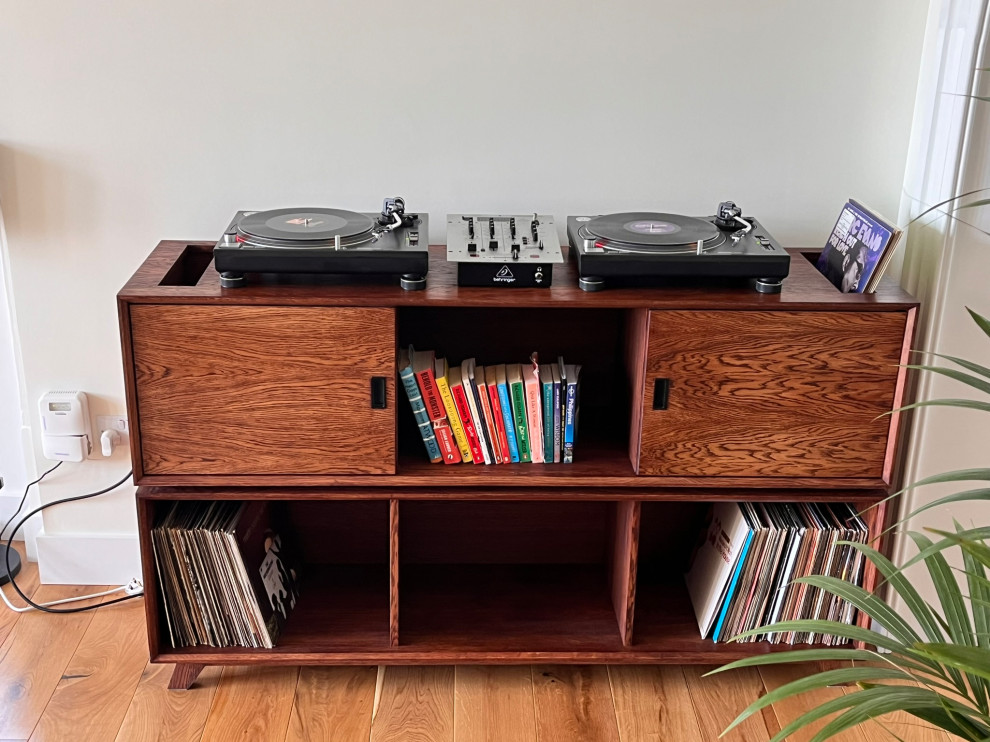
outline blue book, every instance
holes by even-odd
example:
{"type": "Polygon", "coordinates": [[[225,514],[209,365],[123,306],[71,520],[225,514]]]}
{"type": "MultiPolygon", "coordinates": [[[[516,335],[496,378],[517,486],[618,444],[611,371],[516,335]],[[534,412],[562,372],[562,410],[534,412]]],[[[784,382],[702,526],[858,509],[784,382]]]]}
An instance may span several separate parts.
{"type": "MultiPolygon", "coordinates": [[[[565,373],[563,359],[559,358],[558,365],[550,365],[553,379],[553,403],[552,416],[553,420],[552,441],[554,454],[553,459],[555,463],[560,463],[562,459],[563,436],[562,425],[562,395],[561,388],[566,382],[562,377],[562,373],[565,373]]],[[[566,386],[564,391],[566,395],[566,386]]]]}
{"type": "Polygon", "coordinates": [[[520,458],[508,386],[506,368],[505,364],[500,364],[495,367],[496,375],[496,385],[509,449],[511,462],[518,463],[520,458]]]}
{"type": "Polygon", "coordinates": [[[431,462],[439,464],[442,460],[442,454],[434,433],[431,421],[417,383],[408,352],[404,350],[400,352],[398,361],[400,378],[408,396],[412,410],[428,453],[431,462]]]}
{"type": "Polygon", "coordinates": [[[577,424],[579,408],[578,389],[579,377],[581,366],[574,364],[566,364],[566,391],[565,414],[563,426],[563,463],[573,463],[573,453],[577,435],[577,424]]]}

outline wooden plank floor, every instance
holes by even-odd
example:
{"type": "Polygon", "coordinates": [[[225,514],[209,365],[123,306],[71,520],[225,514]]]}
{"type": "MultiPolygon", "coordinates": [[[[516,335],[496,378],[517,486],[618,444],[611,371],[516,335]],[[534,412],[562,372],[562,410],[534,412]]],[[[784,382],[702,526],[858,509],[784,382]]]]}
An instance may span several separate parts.
{"type": "MultiPolygon", "coordinates": [[[[148,664],[141,600],[66,617],[34,613],[15,615],[0,606],[0,740],[160,741],[235,740],[294,742],[298,740],[448,742],[712,742],[738,712],[765,691],[818,668],[805,666],[743,671],[704,679],[706,668],[689,666],[559,666],[338,668],[235,667],[206,669],[190,691],[167,691],[171,666],[148,664]]],[[[765,742],[789,720],[812,705],[843,692],[834,690],[790,700],[753,717],[724,740],[765,742]]],[[[38,586],[36,564],[27,564],[18,582],[39,599],[50,600],[96,591],[93,587],[38,586]]],[[[886,725],[906,742],[949,742],[949,737],[902,716],[893,716],[886,725]]],[[[866,725],[840,739],[867,742],[892,739],[879,725],[866,725]]]]}

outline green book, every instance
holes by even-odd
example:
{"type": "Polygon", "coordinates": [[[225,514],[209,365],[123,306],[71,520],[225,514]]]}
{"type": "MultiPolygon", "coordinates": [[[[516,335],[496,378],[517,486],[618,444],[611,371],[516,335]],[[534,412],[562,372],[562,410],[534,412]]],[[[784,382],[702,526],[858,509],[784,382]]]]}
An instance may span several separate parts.
{"type": "Polygon", "coordinates": [[[524,384],[520,364],[507,364],[506,370],[510,393],[513,417],[515,424],[520,462],[532,462],[532,456],[529,441],[524,384]]]}
{"type": "Polygon", "coordinates": [[[554,437],[553,424],[554,418],[553,397],[553,382],[551,364],[540,364],[540,379],[542,398],[543,414],[544,462],[549,463],[554,463],[554,437]]]}

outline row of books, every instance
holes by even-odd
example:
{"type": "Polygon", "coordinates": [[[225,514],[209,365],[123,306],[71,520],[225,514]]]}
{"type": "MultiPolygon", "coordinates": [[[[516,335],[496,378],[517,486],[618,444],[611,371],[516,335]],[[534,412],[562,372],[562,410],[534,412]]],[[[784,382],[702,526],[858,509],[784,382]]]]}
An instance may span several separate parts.
{"type": "MultiPolygon", "coordinates": [[[[715,504],[686,578],[702,637],[711,636],[714,641],[727,641],[742,632],[784,620],[822,619],[851,624],[856,620],[856,609],[846,601],[813,586],[795,583],[796,578],[812,575],[830,575],[861,586],[864,562],[862,552],[840,541],[867,543],[867,526],[851,506],[843,503],[811,503],[777,504],[727,502],[715,504]]],[[[748,642],[765,641],[784,644],[821,643],[828,645],[844,641],[831,636],[801,632],[770,632],[743,639],[748,642]]]]}
{"type": "Polygon", "coordinates": [[[452,367],[445,358],[437,358],[434,351],[417,351],[411,346],[398,354],[398,371],[431,462],[490,464],[513,463],[573,463],[578,418],[580,365],[564,363],[562,356],[555,362],[541,364],[535,352],[527,364],[515,363],[481,366],[472,358],[452,367]]]}
{"type": "Polygon", "coordinates": [[[295,572],[285,558],[280,537],[272,529],[268,502],[262,501],[240,502],[222,501],[186,501],[175,503],[159,524],[152,529],[154,557],[169,634],[174,647],[195,646],[273,648],[298,597],[298,582],[295,572]]]}

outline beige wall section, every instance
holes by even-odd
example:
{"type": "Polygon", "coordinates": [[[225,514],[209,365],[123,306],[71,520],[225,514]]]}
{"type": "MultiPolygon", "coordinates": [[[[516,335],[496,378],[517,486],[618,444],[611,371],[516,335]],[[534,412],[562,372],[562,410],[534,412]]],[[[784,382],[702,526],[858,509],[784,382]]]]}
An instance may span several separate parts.
{"type": "MultiPolygon", "coordinates": [[[[821,244],[846,198],[858,196],[886,214],[897,214],[927,7],[925,0],[835,0],[828,2],[629,0],[622,2],[362,2],[208,3],[189,0],[155,3],[38,0],[6,6],[0,33],[0,182],[8,223],[13,284],[30,401],[52,385],[76,385],[95,396],[94,414],[123,409],[114,294],[159,238],[214,239],[236,209],[318,204],[361,210],[377,209],[383,196],[402,194],[410,208],[441,216],[448,211],[545,212],[557,215],[646,209],[709,214],[720,199],[733,198],[788,244],[821,244]]],[[[58,510],[45,517],[46,534],[133,533],[132,493],[126,493],[58,510]]],[[[81,464],[43,488],[46,500],[116,479],[128,465],[122,460],[81,464]]],[[[432,240],[442,241],[443,218],[434,218],[432,240]]]]}

